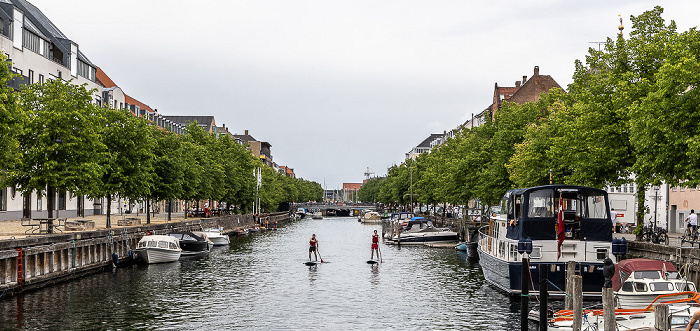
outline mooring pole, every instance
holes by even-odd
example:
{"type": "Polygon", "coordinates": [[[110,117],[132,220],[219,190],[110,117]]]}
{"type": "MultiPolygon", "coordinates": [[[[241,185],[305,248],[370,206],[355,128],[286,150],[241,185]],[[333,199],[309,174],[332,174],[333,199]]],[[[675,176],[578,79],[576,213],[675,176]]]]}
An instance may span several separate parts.
{"type": "Polygon", "coordinates": [[[548,307],[548,287],[547,283],[548,273],[548,269],[549,265],[545,264],[539,264],[539,292],[540,298],[539,331],[547,331],[548,321],[547,311],[548,307]]]}
{"type": "Polygon", "coordinates": [[[529,262],[527,258],[523,255],[522,261],[522,265],[521,290],[521,331],[528,331],[528,324],[529,302],[529,285],[530,281],[529,272],[529,262]]]}

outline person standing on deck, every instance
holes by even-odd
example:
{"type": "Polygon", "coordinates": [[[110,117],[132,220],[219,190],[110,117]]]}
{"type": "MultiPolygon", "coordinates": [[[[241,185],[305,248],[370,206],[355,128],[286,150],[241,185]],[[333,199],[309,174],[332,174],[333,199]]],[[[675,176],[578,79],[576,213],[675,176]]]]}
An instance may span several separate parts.
{"type": "Polygon", "coordinates": [[[372,236],[371,255],[371,259],[372,261],[374,257],[374,253],[377,252],[377,257],[379,258],[378,246],[379,236],[376,229],[375,231],[374,229],[374,233],[372,236]]]}
{"type": "Polygon", "coordinates": [[[311,255],[312,251],[314,253],[315,261],[318,261],[317,251],[318,245],[318,241],[316,238],[315,234],[312,234],[312,237],[310,238],[309,245],[309,261],[311,261],[311,255]]]}

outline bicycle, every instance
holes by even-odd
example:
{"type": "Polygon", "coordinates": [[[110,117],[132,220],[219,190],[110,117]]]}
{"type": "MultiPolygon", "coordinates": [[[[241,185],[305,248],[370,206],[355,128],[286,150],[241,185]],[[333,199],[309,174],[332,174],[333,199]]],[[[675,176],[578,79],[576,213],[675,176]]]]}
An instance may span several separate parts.
{"type": "Polygon", "coordinates": [[[698,232],[698,227],[696,226],[692,228],[693,230],[687,226],[687,222],[686,224],[686,228],[682,237],[681,238],[681,243],[688,242],[693,243],[697,242],[700,235],[698,232]]]}
{"type": "Polygon", "coordinates": [[[642,230],[641,241],[651,242],[655,244],[662,244],[669,245],[669,238],[666,229],[656,226],[650,223],[649,226],[643,226],[642,230]]]}

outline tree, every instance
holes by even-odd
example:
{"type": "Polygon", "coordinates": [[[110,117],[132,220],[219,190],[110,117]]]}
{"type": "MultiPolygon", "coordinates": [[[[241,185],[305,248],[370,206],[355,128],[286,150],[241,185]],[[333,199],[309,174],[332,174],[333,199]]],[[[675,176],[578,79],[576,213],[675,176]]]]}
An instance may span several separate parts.
{"type": "Polygon", "coordinates": [[[99,191],[99,185],[103,171],[101,158],[104,147],[99,134],[99,108],[93,102],[92,91],[88,91],[84,85],[74,85],[66,81],[57,79],[40,84],[27,85],[21,92],[20,104],[27,117],[25,128],[19,135],[19,150],[21,154],[20,162],[9,173],[9,182],[20,187],[23,194],[28,194],[32,191],[47,192],[49,217],[53,217],[55,203],[55,192],[70,192],[75,195],[89,194],[99,191]]]}
{"type": "MultiPolygon", "coordinates": [[[[171,132],[164,131],[156,126],[150,126],[150,137],[154,140],[153,181],[153,188],[150,190],[149,199],[171,201],[178,198],[184,197],[184,188],[186,184],[185,172],[186,164],[182,156],[184,151],[181,141],[178,136],[171,132]]],[[[171,219],[172,208],[168,208],[168,220],[171,219]]],[[[147,217],[150,223],[150,215],[147,217]]]]}
{"type": "MultiPolygon", "coordinates": [[[[17,166],[17,162],[21,159],[18,136],[23,129],[26,113],[22,112],[19,106],[18,99],[18,94],[7,84],[14,78],[7,64],[0,67],[0,143],[3,147],[0,150],[0,169],[5,169],[10,172],[17,166]]],[[[0,54],[0,63],[6,64],[7,57],[3,54],[0,54]]],[[[3,180],[6,175],[0,176],[0,181],[3,180]]]]}

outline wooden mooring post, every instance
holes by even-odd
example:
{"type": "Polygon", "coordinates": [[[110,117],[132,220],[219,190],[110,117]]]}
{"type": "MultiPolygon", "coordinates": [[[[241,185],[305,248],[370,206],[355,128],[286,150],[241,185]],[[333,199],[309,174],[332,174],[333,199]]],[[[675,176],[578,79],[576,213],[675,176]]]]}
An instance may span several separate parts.
{"type": "Polygon", "coordinates": [[[655,329],[661,331],[667,331],[671,329],[670,321],[669,316],[669,306],[665,304],[660,304],[655,307],[654,315],[655,313],[655,329]]]}
{"type": "Polygon", "coordinates": [[[547,315],[548,309],[548,273],[549,265],[545,264],[539,264],[539,288],[540,300],[539,323],[539,331],[547,331],[548,323],[548,319],[547,315]]]}
{"type": "Polygon", "coordinates": [[[568,261],[566,268],[566,273],[565,296],[565,310],[571,310],[573,306],[573,296],[574,294],[572,281],[575,274],[576,262],[574,261],[568,261]]]}
{"type": "Polygon", "coordinates": [[[604,331],[617,331],[615,316],[614,296],[612,288],[603,287],[602,290],[603,316],[604,327],[604,331]]]}
{"type": "Polygon", "coordinates": [[[578,275],[572,275],[572,288],[573,296],[572,300],[573,310],[573,331],[581,331],[582,325],[582,317],[583,311],[582,306],[583,302],[582,285],[582,276],[578,275]]]}

